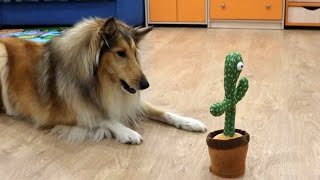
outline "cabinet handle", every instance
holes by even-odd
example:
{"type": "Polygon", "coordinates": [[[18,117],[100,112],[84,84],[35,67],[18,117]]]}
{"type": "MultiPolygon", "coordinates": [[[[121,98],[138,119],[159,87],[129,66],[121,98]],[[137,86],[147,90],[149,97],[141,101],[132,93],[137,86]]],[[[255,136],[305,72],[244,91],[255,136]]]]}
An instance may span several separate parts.
{"type": "Polygon", "coordinates": [[[271,8],[271,4],[269,3],[266,4],[266,9],[270,9],[271,8]]]}
{"type": "Polygon", "coordinates": [[[220,5],[223,10],[225,8],[225,4],[223,3],[220,5]]]}

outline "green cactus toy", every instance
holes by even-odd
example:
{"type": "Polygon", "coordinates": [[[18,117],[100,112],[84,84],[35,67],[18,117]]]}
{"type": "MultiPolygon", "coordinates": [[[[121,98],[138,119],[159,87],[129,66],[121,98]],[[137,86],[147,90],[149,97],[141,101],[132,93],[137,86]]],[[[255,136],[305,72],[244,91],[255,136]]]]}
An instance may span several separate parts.
{"type": "Polygon", "coordinates": [[[225,122],[223,134],[226,136],[233,137],[235,133],[235,123],[236,105],[245,95],[249,86],[248,80],[244,77],[240,79],[238,85],[236,86],[237,81],[241,72],[243,68],[243,62],[242,58],[240,54],[236,52],[226,55],[224,74],[224,83],[225,95],[224,99],[221,103],[211,104],[210,111],[213,116],[221,116],[225,111],[225,122]]]}

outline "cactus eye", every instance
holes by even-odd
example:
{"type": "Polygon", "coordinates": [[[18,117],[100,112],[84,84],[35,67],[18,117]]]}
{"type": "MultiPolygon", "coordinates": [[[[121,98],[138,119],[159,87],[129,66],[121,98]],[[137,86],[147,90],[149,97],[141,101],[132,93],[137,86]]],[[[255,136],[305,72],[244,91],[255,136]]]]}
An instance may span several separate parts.
{"type": "Polygon", "coordinates": [[[244,65],[242,62],[240,62],[237,64],[237,68],[239,71],[243,69],[244,65]]]}

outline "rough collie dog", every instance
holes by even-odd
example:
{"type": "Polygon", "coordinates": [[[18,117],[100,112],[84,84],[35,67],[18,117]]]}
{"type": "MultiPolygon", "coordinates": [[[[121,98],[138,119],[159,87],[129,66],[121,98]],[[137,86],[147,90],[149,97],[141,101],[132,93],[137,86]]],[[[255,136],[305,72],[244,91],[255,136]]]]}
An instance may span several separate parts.
{"type": "Polygon", "coordinates": [[[0,38],[0,68],[2,99],[2,105],[7,115],[31,121],[38,128],[49,128],[51,132],[66,140],[73,141],[99,141],[105,138],[116,138],[120,143],[139,144],[142,140],[141,135],[130,128],[142,118],[163,122],[188,131],[205,132],[206,128],[204,124],[197,120],[156,109],[140,99],[139,91],[149,88],[149,84],[140,67],[137,52],[137,45],[144,35],[149,32],[152,28],[133,28],[113,18],[105,19],[94,18],[90,19],[84,19],[68,30],[62,35],[45,44],[40,44],[15,38],[0,38]]]}

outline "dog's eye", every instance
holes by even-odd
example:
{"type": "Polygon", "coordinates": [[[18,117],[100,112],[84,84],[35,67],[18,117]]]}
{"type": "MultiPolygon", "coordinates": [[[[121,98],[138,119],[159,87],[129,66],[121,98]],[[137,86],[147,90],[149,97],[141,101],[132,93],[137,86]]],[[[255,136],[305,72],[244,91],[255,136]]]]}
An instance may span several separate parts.
{"type": "Polygon", "coordinates": [[[117,55],[123,58],[126,57],[126,53],[123,51],[117,51],[117,53],[116,51],[117,55]]]}

